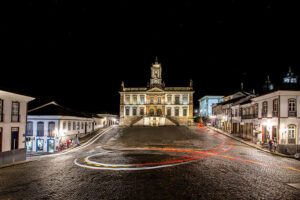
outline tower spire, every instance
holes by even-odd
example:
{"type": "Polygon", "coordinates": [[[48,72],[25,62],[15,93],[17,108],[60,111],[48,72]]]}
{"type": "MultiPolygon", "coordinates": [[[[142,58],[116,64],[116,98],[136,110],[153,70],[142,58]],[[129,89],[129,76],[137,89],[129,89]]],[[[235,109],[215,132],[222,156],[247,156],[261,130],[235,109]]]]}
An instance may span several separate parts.
{"type": "Polygon", "coordinates": [[[155,60],[155,64],[158,64],[158,57],[156,55],[155,60]]]}

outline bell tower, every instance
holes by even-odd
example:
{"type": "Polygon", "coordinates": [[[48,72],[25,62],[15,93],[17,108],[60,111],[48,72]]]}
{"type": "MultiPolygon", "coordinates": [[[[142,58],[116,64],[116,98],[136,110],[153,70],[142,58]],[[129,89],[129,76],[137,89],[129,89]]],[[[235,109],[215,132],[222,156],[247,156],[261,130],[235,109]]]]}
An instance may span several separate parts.
{"type": "Polygon", "coordinates": [[[158,61],[158,59],[156,56],[155,62],[156,63],[152,64],[151,71],[150,88],[157,87],[162,88],[162,76],[161,78],[162,70],[161,65],[158,61]]]}

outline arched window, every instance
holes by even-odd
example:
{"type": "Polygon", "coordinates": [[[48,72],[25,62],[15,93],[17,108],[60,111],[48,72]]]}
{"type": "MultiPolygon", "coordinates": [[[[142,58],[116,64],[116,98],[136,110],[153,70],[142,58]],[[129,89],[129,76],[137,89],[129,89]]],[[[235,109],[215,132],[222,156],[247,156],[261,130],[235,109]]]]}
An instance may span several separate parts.
{"type": "Polygon", "coordinates": [[[37,125],[37,136],[44,136],[44,122],[38,122],[37,125]]]}
{"type": "Polygon", "coordinates": [[[55,122],[49,122],[48,125],[48,136],[51,137],[55,137],[55,131],[54,133],[55,127],[55,122]]]}
{"type": "Polygon", "coordinates": [[[296,142],[296,125],[290,124],[292,125],[288,125],[288,144],[295,144],[296,142]]]}
{"type": "Polygon", "coordinates": [[[159,117],[162,113],[161,109],[157,109],[157,114],[159,117]]]}
{"type": "Polygon", "coordinates": [[[154,109],[150,109],[150,113],[149,111],[150,116],[154,116],[154,109]]]}
{"type": "Polygon", "coordinates": [[[29,121],[27,123],[26,132],[26,136],[33,136],[33,122],[29,121]]]}

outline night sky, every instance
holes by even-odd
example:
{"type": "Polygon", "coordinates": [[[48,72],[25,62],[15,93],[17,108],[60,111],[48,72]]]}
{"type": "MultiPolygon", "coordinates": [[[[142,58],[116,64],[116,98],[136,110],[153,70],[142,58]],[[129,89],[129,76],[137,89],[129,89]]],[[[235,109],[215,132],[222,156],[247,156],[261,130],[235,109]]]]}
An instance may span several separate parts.
{"type": "Polygon", "coordinates": [[[163,78],[167,86],[188,86],[189,79],[193,79],[195,91],[195,105],[198,106],[197,99],[204,95],[225,95],[238,90],[242,80],[246,89],[259,91],[268,74],[273,83],[279,84],[283,75],[287,72],[290,65],[296,74],[300,74],[300,30],[300,13],[297,5],[286,1],[249,0],[169,1],[156,0],[130,1],[126,0],[114,1],[68,1],[64,0],[46,1],[33,1],[25,0],[19,3],[8,1],[0,2],[0,48],[5,51],[0,54],[1,70],[0,88],[6,88],[29,95],[57,100],[62,105],[84,111],[119,113],[119,92],[121,80],[125,80],[125,86],[145,87],[150,78],[150,66],[157,55],[163,67],[163,78]]]}

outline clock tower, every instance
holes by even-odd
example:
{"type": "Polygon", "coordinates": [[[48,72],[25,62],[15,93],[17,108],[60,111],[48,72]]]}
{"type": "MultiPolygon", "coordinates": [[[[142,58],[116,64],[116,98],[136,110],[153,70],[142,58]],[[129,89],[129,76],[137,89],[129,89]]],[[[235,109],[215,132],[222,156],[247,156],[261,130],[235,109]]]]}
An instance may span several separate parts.
{"type": "Polygon", "coordinates": [[[156,56],[155,62],[156,63],[152,64],[151,71],[150,88],[157,87],[162,88],[163,85],[162,80],[161,74],[162,72],[161,64],[158,62],[158,58],[156,56]]]}

